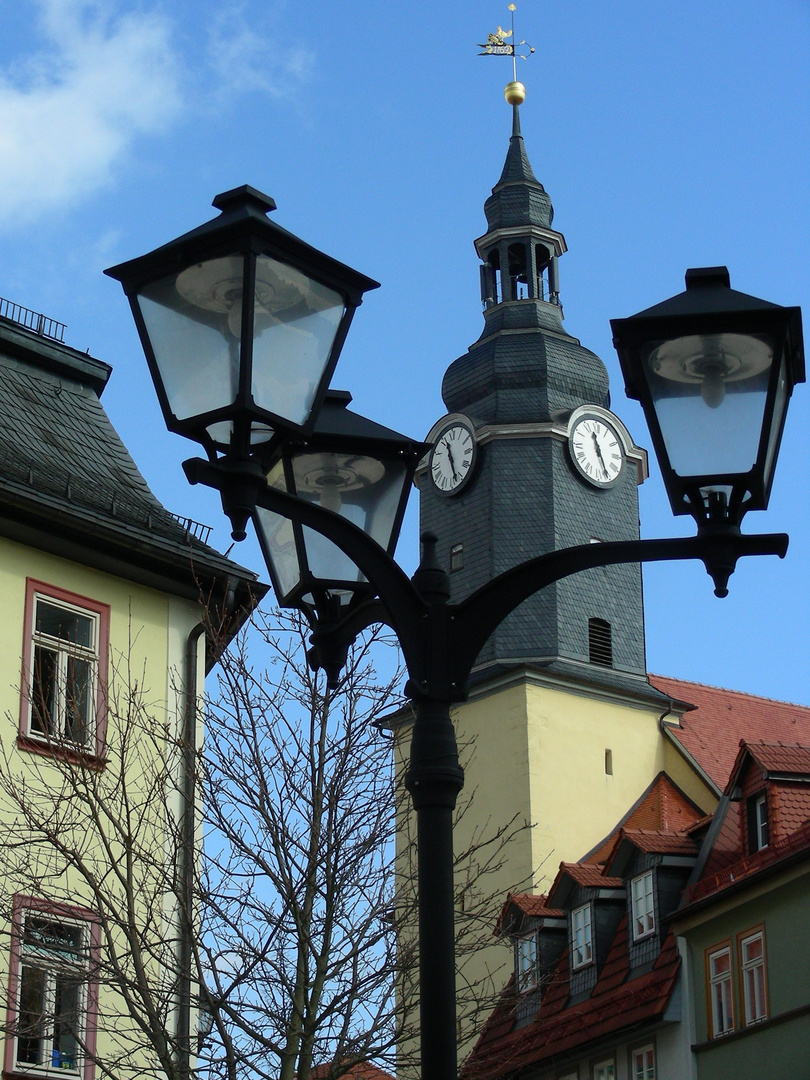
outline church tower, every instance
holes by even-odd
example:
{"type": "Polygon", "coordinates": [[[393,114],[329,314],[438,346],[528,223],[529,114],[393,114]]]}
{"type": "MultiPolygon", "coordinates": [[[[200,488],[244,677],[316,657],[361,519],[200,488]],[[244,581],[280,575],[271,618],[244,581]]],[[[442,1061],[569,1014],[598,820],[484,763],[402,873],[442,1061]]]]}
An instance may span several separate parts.
{"type": "MultiPolygon", "coordinates": [[[[711,810],[713,797],[673,747],[663,720],[673,703],[650,684],[646,673],[641,572],[638,564],[580,572],[530,597],[504,621],[479,654],[466,699],[452,710],[465,777],[454,829],[456,912],[459,1014],[460,1061],[471,1047],[476,1029],[475,1006],[486,1012],[505,984],[512,965],[512,953],[493,942],[491,931],[507,892],[546,893],[561,861],[576,861],[605,838],[663,770],[700,806],[711,810]]],[[[567,250],[563,234],[554,228],[551,200],[531,167],[522,135],[518,105],[512,101],[512,130],[502,174],[485,203],[486,231],[477,241],[485,325],[479,339],[445,371],[441,392],[447,410],[427,435],[432,448],[419,470],[421,529],[437,536],[437,559],[449,572],[453,600],[460,601],[500,573],[535,556],[574,545],[636,539],[639,534],[638,486],[647,476],[647,456],[611,409],[607,371],[602,361],[564,328],[558,262],[567,250]]],[[[410,727],[406,712],[394,722],[401,762],[409,760],[410,727]]],[[[397,837],[401,869],[413,855],[404,818],[397,837]]]]}
{"type": "MultiPolygon", "coordinates": [[[[453,599],[458,601],[501,572],[536,555],[577,544],[638,538],[638,485],[646,477],[646,453],[635,445],[621,421],[611,413],[607,371],[601,360],[564,329],[558,263],[567,248],[562,233],[554,229],[552,201],[533,173],[521,133],[518,105],[513,105],[513,127],[503,171],[484,207],[488,229],[474,244],[479,255],[484,324],[480,338],[446,370],[441,391],[448,412],[429,432],[434,448],[420,479],[421,528],[437,535],[439,562],[451,571],[453,599]]],[[[540,667],[578,681],[616,684],[646,679],[641,572],[637,565],[585,572],[563,581],[528,600],[498,628],[479,657],[476,672],[478,680],[517,665],[540,667]]]]}

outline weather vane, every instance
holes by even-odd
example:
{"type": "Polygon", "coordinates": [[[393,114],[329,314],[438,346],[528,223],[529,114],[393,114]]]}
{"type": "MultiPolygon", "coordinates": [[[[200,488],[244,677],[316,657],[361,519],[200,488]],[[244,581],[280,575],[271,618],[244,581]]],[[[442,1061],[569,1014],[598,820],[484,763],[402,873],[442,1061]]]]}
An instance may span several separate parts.
{"type": "Polygon", "coordinates": [[[508,8],[511,14],[511,30],[505,30],[499,25],[495,33],[487,34],[487,43],[478,43],[482,51],[479,56],[500,55],[511,56],[513,61],[513,81],[517,83],[516,61],[517,57],[525,60],[536,50],[524,40],[515,45],[514,30],[514,13],[517,6],[513,3],[509,3],[508,8]],[[527,52],[517,52],[522,47],[526,47],[527,52]]]}

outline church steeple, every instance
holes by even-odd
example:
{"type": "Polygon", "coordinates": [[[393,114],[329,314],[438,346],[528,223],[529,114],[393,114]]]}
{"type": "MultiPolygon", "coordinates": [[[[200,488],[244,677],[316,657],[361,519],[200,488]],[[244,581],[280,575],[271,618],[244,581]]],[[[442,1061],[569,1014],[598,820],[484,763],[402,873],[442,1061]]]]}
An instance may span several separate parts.
{"type": "MultiPolygon", "coordinates": [[[[439,561],[451,571],[452,596],[459,601],[499,573],[537,554],[590,541],[630,539],[638,535],[638,485],[645,477],[646,455],[636,446],[621,421],[610,412],[608,375],[603,362],[564,329],[556,261],[567,251],[563,234],[553,228],[552,201],[532,168],[521,131],[519,105],[526,93],[521,83],[511,83],[506,96],[512,107],[512,130],[502,172],[484,206],[488,230],[474,242],[480,261],[484,325],[480,337],[446,370],[441,392],[449,414],[436,423],[428,437],[436,447],[419,479],[422,528],[437,534],[439,561]],[[596,438],[608,438],[615,449],[615,473],[588,471],[586,460],[596,438]],[[471,447],[461,472],[455,459],[445,447],[471,447]]],[[[526,601],[497,630],[478,659],[480,672],[517,664],[582,674],[586,681],[604,682],[607,667],[636,679],[645,675],[641,581],[638,567],[619,567],[608,571],[590,572],[565,580],[526,601]]]]}
{"type": "Polygon", "coordinates": [[[608,400],[608,376],[600,359],[565,332],[559,288],[558,258],[567,250],[564,234],[552,228],[553,208],[549,195],[534,174],[520,129],[519,106],[514,104],[511,136],[501,176],[484,205],[488,229],[474,244],[480,259],[481,294],[485,324],[479,340],[447,370],[441,391],[448,411],[467,411],[478,420],[490,423],[542,422],[552,420],[586,401],[605,406],[608,400]]]}
{"type": "Polygon", "coordinates": [[[553,208],[549,196],[533,172],[520,130],[519,105],[513,107],[513,127],[506,158],[500,178],[484,206],[489,231],[474,243],[482,262],[482,301],[487,308],[506,302],[522,299],[541,299],[559,306],[559,291],[556,260],[566,249],[564,237],[552,228],[553,208]]]}

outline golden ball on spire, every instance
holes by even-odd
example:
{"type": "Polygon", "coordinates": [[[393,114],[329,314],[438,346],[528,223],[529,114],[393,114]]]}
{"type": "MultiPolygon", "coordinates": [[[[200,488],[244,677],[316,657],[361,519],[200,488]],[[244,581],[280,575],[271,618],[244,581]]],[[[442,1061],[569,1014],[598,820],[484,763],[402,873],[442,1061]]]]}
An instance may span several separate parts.
{"type": "Polygon", "coordinates": [[[519,81],[510,81],[505,88],[504,95],[507,103],[514,106],[519,106],[524,102],[526,95],[526,89],[523,83],[519,81]]]}

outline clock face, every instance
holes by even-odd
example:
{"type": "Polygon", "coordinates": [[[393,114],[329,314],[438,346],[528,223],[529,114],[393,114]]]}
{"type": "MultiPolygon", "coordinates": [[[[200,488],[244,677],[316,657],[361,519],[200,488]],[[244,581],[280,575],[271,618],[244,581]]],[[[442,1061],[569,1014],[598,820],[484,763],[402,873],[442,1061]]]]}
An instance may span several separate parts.
{"type": "Polygon", "coordinates": [[[583,477],[595,486],[606,487],[613,483],[620,475],[625,461],[619,437],[611,426],[600,418],[585,415],[577,421],[569,436],[569,448],[573,463],[583,477]]]}
{"type": "Polygon", "coordinates": [[[437,491],[445,496],[458,493],[471,477],[476,456],[476,442],[473,430],[466,424],[454,421],[440,432],[430,454],[429,469],[431,479],[437,491]]]}

